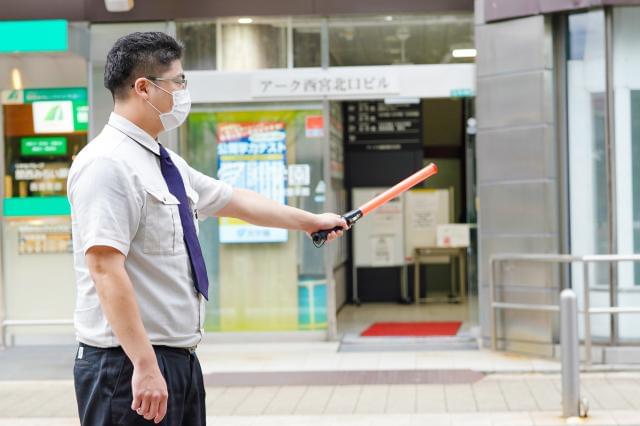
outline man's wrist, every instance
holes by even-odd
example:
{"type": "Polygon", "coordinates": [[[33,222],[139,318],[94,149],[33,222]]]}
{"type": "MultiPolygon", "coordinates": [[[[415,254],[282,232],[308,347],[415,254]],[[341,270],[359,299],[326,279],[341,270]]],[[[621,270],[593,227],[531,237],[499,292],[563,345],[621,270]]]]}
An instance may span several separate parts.
{"type": "Polygon", "coordinates": [[[147,349],[138,354],[131,356],[131,361],[135,368],[147,368],[157,364],[157,360],[155,354],[151,345],[147,349]]]}
{"type": "Polygon", "coordinates": [[[301,214],[299,222],[299,230],[307,232],[314,232],[320,229],[316,229],[317,218],[315,214],[302,210],[300,210],[301,214]]]}

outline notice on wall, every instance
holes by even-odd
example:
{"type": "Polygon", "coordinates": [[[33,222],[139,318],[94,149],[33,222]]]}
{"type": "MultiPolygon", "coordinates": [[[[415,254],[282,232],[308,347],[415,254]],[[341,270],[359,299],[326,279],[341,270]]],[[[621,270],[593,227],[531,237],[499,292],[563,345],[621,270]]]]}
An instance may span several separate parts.
{"type": "MultiPolygon", "coordinates": [[[[357,267],[370,267],[399,266],[404,264],[404,236],[403,232],[404,220],[404,205],[402,195],[390,201],[362,219],[353,229],[354,247],[354,262],[357,267]]],[[[384,191],[385,188],[354,188],[353,193],[353,205],[360,205],[384,191]]]]}
{"type": "Polygon", "coordinates": [[[432,247],[437,247],[437,229],[439,225],[450,223],[450,191],[446,189],[415,189],[405,192],[405,250],[408,260],[412,259],[415,248],[432,247]]]}
{"type": "MultiPolygon", "coordinates": [[[[220,123],[217,130],[218,138],[218,178],[237,188],[245,188],[259,193],[282,204],[286,204],[286,189],[285,185],[286,169],[286,137],[285,124],[281,122],[257,122],[253,123],[220,123]]],[[[252,243],[283,242],[287,241],[287,230],[255,226],[233,218],[220,218],[220,243],[252,243]]]]}
{"type": "Polygon", "coordinates": [[[370,249],[371,251],[370,256],[371,266],[379,267],[386,266],[394,266],[394,252],[396,243],[395,239],[395,235],[388,235],[378,234],[370,236],[370,249]]]}
{"type": "Polygon", "coordinates": [[[18,250],[20,255],[41,254],[72,253],[72,248],[71,227],[68,225],[59,225],[55,226],[23,226],[18,228],[18,240],[19,238],[18,250]]]}

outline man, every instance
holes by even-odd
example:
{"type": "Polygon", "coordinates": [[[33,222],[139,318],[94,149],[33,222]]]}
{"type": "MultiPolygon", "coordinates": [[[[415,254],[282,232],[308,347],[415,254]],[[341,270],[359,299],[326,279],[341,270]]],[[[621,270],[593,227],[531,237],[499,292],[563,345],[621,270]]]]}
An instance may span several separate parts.
{"type": "MultiPolygon", "coordinates": [[[[77,277],[77,302],[75,322],[79,346],[74,369],[74,379],[81,424],[90,426],[152,424],[196,426],[205,424],[204,384],[195,349],[202,337],[202,305],[208,296],[208,281],[194,222],[198,216],[224,216],[235,217],[257,225],[313,232],[321,229],[346,228],[344,220],[335,214],[313,214],[277,203],[251,191],[232,188],[189,167],[184,160],[158,143],[157,134],[176,128],[184,122],[191,106],[181,63],[182,46],[167,34],[154,32],[131,34],[118,40],[108,54],[103,81],[114,97],[114,110],[102,132],[79,153],[71,168],[68,181],[68,196],[71,204],[75,270],[77,277]]],[[[343,231],[330,233],[329,240],[339,237],[343,231]]]]}

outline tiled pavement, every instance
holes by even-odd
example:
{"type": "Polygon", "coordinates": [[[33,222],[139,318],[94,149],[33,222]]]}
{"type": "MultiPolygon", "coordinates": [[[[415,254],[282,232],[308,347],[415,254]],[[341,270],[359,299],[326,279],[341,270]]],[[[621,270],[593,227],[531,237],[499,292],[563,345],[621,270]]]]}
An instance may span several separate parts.
{"type": "MultiPolygon", "coordinates": [[[[211,419],[211,424],[230,425],[386,425],[441,425],[467,424],[472,425],[547,425],[566,424],[560,420],[560,384],[558,374],[493,374],[473,383],[463,384],[421,384],[314,386],[207,386],[207,412],[211,419]]],[[[72,382],[68,380],[46,381],[5,381],[0,383],[0,425],[17,425],[27,424],[68,425],[77,424],[72,382]],[[49,419],[43,423],[37,423],[37,418],[49,419]]],[[[593,416],[586,424],[611,425],[640,425],[640,373],[585,373],[582,379],[582,392],[589,400],[593,416]]]]}
{"type": "MultiPolygon", "coordinates": [[[[312,344],[248,345],[205,345],[198,350],[207,381],[207,409],[209,424],[235,426],[372,425],[426,425],[430,426],[485,425],[519,426],[580,424],[593,425],[640,425],[640,372],[585,372],[582,376],[582,393],[590,401],[591,415],[587,420],[560,418],[560,379],[556,362],[482,351],[394,353],[338,353],[334,344],[312,344]]],[[[24,364],[18,367],[0,354],[0,398],[0,426],[42,425],[59,426],[78,425],[72,382],[60,369],[60,363],[55,364],[57,373],[48,380],[33,380],[24,364]],[[5,370],[12,368],[14,372],[10,380],[5,370]]],[[[39,361],[46,364],[51,357],[47,356],[39,361]]]]}

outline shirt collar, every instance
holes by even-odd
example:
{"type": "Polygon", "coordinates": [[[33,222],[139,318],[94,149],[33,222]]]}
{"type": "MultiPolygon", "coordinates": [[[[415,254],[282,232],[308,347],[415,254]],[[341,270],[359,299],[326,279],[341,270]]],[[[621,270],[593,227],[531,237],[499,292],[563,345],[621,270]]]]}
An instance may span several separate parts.
{"type": "Polygon", "coordinates": [[[124,117],[114,112],[112,112],[109,119],[108,124],[119,130],[154,153],[159,156],[160,154],[159,146],[158,142],[154,139],[146,132],[124,117]]]}

